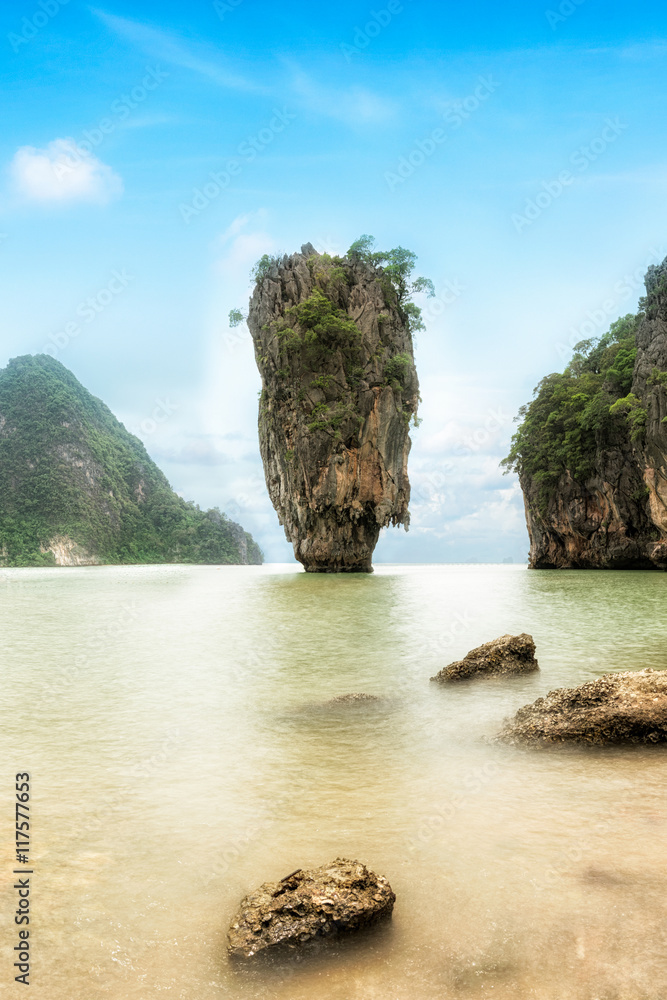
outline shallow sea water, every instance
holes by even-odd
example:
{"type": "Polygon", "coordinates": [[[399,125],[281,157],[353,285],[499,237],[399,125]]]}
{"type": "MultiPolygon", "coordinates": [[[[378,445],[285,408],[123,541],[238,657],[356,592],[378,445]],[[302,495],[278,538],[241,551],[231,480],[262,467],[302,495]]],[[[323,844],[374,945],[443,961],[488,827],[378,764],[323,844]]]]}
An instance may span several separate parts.
{"type": "Polygon", "coordinates": [[[312,576],[282,565],[259,567],[122,567],[4,571],[0,576],[1,691],[0,855],[2,950],[1,993],[23,995],[13,980],[14,913],[13,786],[15,771],[32,772],[33,886],[31,932],[33,1000],[192,998],[198,1000],[395,1000],[502,998],[506,1000],[664,1000],[667,996],[667,751],[662,748],[531,750],[498,746],[489,739],[514,710],[557,686],[574,685],[612,670],[667,669],[667,575],[647,572],[531,572],[517,566],[378,566],[372,576],[312,576]],[[230,965],[225,955],[225,931],[242,896],[261,882],[338,857],[357,858],[388,878],[398,897],[391,924],[302,959],[247,968],[230,965]],[[506,632],[532,632],[542,671],[532,676],[441,687],[429,683],[430,675],[474,646],[506,632]],[[353,691],[379,695],[379,702],[326,706],[327,699],[353,691]]]}

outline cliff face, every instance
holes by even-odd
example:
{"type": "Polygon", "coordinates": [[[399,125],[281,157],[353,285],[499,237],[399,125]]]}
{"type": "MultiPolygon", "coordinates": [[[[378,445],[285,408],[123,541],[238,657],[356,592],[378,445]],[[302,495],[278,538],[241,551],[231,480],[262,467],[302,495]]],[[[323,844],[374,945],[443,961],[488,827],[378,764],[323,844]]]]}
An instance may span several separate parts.
{"type": "Polygon", "coordinates": [[[585,477],[576,476],[569,470],[563,472],[546,500],[539,477],[520,470],[530,542],[530,566],[534,568],[558,568],[667,569],[667,382],[667,264],[666,260],[661,266],[650,268],[646,278],[647,294],[635,337],[637,351],[625,416],[616,416],[598,435],[590,459],[593,473],[585,477]]]}
{"type": "Polygon", "coordinates": [[[76,566],[109,563],[258,563],[263,558],[253,538],[216,510],[205,512],[177,497],[138,439],[129,433],[102,402],[91,395],[62,364],[46,355],[15,358],[0,373],[0,566],[45,565],[76,566]]]}
{"type": "Polygon", "coordinates": [[[407,470],[410,419],[416,414],[419,389],[408,322],[393,288],[380,269],[354,259],[328,258],[306,243],[301,252],[275,262],[259,277],[251,300],[248,320],[263,385],[259,416],[259,440],[269,494],[296,557],[308,571],[331,572],[372,571],[372,555],[382,526],[409,523],[408,504],[410,492],[407,470]]]}

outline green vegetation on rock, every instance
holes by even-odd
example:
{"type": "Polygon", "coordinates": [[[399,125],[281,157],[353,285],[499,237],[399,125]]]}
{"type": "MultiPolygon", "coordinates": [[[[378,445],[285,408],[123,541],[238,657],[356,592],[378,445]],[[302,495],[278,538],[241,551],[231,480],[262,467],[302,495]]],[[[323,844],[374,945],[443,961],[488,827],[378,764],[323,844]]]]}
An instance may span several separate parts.
{"type": "Polygon", "coordinates": [[[264,254],[256,263],[253,267],[250,275],[255,279],[257,283],[261,283],[268,275],[273,265],[278,263],[281,259],[280,255],[274,255],[264,254]]]}
{"type": "MultiPolygon", "coordinates": [[[[390,386],[399,394],[405,393],[414,376],[414,359],[406,351],[390,354],[391,331],[385,329],[392,309],[410,334],[423,327],[421,311],[410,297],[419,291],[434,295],[433,282],[424,278],[410,279],[417,259],[415,254],[400,247],[386,252],[374,252],[374,237],[363,236],[352,245],[345,257],[312,251],[305,259],[314,286],[307,297],[285,309],[283,315],[269,321],[262,329],[274,333],[279,344],[280,362],[272,371],[279,384],[276,390],[280,399],[293,391],[308,418],[306,428],[310,433],[324,432],[340,441],[345,427],[350,434],[359,424],[353,397],[363,380],[369,379],[369,385],[390,386]],[[382,346],[366,367],[360,363],[362,331],[346,310],[347,290],[354,282],[360,264],[381,286],[387,310],[378,314],[377,321],[382,346]],[[380,368],[381,378],[375,378],[371,372],[376,363],[380,368]],[[339,355],[344,359],[342,372],[339,355]]],[[[259,289],[274,267],[279,268],[282,258],[263,255],[250,272],[259,289]]],[[[404,421],[418,423],[413,402],[401,408],[404,421]]],[[[230,311],[230,325],[237,325],[243,318],[241,310],[230,311]]],[[[269,365],[269,354],[258,355],[260,365],[269,365]]]]}
{"type": "Polygon", "coordinates": [[[542,379],[535,391],[533,400],[518,411],[522,421],[512,440],[512,449],[503,464],[506,468],[528,476],[541,485],[543,499],[551,495],[564,472],[582,482],[594,472],[597,451],[609,442],[618,421],[627,421],[633,440],[641,438],[646,422],[646,411],[631,390],[636,351],[635,336],[642,314],[635,315],[629,314],[615,322],[603,337],[577,343],[572,359],[563,373],[554,373],[542,379]]]}
{"type": "Polygon", "coordinates": [[[287,323],[292,325],[278,326],[277,333],[283,349],[299,349],[304,344],[317,352],[332,352],[341,347],[353,347],[360,340],[360,331],[356,324],[321,291],[317,287],[305,301],[286,309],[287,323]]]}
{"type": "Polygon", "coordinates": [[[406,377],[412,368],[413,360],[407,353],[398,353],[389,359],[384,368],[384,374],[387,384],[391,385],[395,384],[397,388],[403,390],[406,377]]]}
{"type": "Polygon", "coordinates": [[[417,257],[415,253],[400,246],[388,251],[375,251],[375,238],[366,234],[355,241],[348,250],[348,258],[353,261],[361,261],[380,270],[380,277],[385,293],[390,299],[395,295],[396,303],[405,320],[410,333],[414,335],[418,331],[425,329],[422,317],[422,311],[412,300],[412,294],[425,293],[430,297],[435,297],[435,289],[431,279],[420,277],[412,280],[412,273],[416,265],[417,257]]]}
{"type": "MultiPolygon", "coordinates": [[[[349,266],[361,262],[378,270],[378,276],[388,300],[397,306],[411,334],[424,329],[422,311],[412,299],[413,294],[424,293],[431,297],[435,297],[435,289],[432,280],[424,277],[411,278],[418,258],[416,254],[400,246],[388,251],[375,251],[375,238],[366,234],[358,238],[350,247],[345,257],[322,254],[315,254],[308,259],[308,265],[318,285],[326,292],[328,286],[339,286],[350,281],[349,266]]],[[[280,264],[281,256],[264,254],[253,267],[251,273],[257,284],[261,284],[268,276],[273,266],[280,264]]],[[[238,325],[231,322],[232,316],[243,316],[237,308],[230,313],[230,325],[238,325]]],[[[318,301],[312,304],[315,311],[321,310],[322,304],[318,301]]]]}
{"type": "Polygon", "coordinates": [[[0,562],[6,566],[53,565],[56,559],[48,547],[56,539],[65,540],[99,563],[261,563],[262,553],[251,537],[216,508],[205,512],[175,494],[161,471],[149,457],[140,440],[129,433],[102,402],[90,394],[67,368],[46,354],[14,358],[0,374],[0,562]]]}

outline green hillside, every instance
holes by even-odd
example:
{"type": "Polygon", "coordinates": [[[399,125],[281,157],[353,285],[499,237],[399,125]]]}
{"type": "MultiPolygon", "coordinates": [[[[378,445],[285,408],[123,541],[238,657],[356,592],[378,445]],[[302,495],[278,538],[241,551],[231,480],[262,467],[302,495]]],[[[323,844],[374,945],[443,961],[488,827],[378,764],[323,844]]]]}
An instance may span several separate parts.
{"type": "Polygon", "coordinates": [[[162,472],[149,457],[141,441],[129,433],[104,404],[89,393],[66,367],[46,354],[14,358],[0,373],[0,564],[7,566],[52,565],[61,560],[53,552],[65,550],[75,553],[70,561],[109,563],[260,563],[263,555],[251,536],[216,509],[205,512],[176,496],[162,472]]]}

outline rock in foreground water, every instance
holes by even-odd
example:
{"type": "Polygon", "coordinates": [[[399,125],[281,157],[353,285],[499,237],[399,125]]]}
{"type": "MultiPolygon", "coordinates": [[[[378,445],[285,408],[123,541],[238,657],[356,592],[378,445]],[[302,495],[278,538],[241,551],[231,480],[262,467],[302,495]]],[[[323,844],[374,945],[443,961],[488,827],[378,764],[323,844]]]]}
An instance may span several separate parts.
{"type": "Polygon", "coordinates": [[[325,705],[330,706],[334,706],[342,704],[359,704],[376,703],[382,700],[379,696],[369,694],[361,692],[355,692],[337,696],[329,700],[325,705]]]}
{"type": "Polygon", "coordinates": [[[310,870],[299,869],[278,882],[267,882],[244,898],[228,932],[228,951],[231,957],[249,958],[268,949],[297,949],[314,939],[358,930],[390,917],[396,897],[386,879],[375,874],[360,862],[338,858],[329,864],[310,870]]]}
{"type": "Polygon", "coordinates": [[[513,720],[509,721],[499,735],[501,741],[513,743],[544,743],[575,742],[598,745],[623,743],[646,744],[667,742],[667,672],[648,669],[640,672],[625,672],[609,674],[575,688],[558,689],[519,710],[513,720]]]}
{"type": "Polygon", "coordinates": [[[478,676],[514,674],[526,674],[540,669],[535,656],[535,643],[530,635],[523,633],[517,636],[507,634],[473,649],[461,660],[452,663],[438,672],[431,680],[442,683],[469,679],[478,676]]]}

